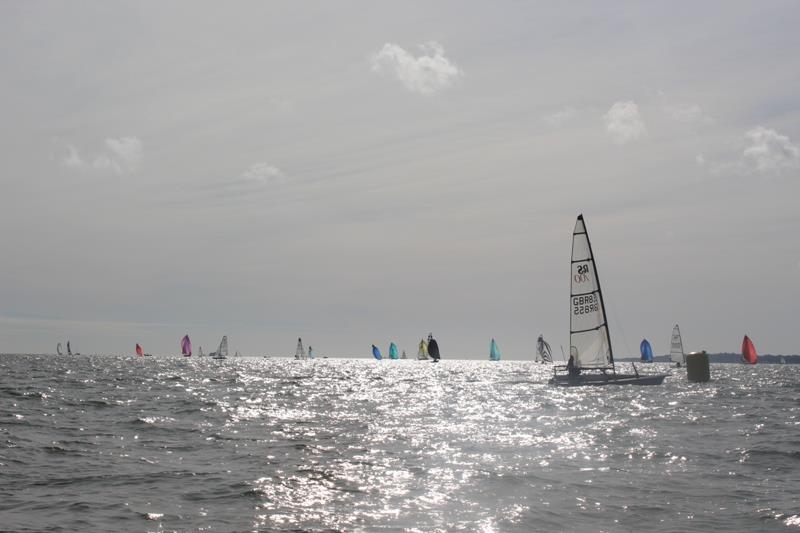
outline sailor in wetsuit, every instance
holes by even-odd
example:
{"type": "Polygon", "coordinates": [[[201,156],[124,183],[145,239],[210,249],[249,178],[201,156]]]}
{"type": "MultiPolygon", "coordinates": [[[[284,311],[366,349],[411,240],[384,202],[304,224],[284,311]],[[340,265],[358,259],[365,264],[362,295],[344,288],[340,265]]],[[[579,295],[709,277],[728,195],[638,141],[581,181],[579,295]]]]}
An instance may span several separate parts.
{"type": "Polygon", "coordinates": [[[571,354],[567,363],[566,367],[569,375],[572,376],[576,376],[580,374],[580,369],[575,366],[574,358],[575,357],[571,354]]]}

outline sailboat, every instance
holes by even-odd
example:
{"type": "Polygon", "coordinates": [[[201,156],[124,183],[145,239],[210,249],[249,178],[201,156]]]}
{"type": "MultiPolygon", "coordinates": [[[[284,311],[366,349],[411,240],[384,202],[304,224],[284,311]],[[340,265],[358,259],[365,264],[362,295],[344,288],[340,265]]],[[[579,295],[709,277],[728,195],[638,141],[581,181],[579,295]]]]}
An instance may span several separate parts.
{"type": "Polygon", "coordinates": [[[380,351],[378,347],[377,346],[373,344],[372,347],[372,353],[376,360],[382,360],[382,356],[380,351]]]}
{"type": "MultiPolygon", "coordinates": [[[[238,358],[242,356],[241,355],[239,351],[237,350],[235,353],[234,357],[238,358]]],[[[310,353],[311,349],[309,346],[309,351],[310,353]]]]}
{"type": "Polygon", "coordinates": [[[425,340],[423,338],[419,344],[417,358],[419,360],[427,360],[429,355],[428,352],[428,346],[425,340]]]}
{"type": "Polygon", "coordinates": [[[432,362],[437,363],[441,360],[438,344],[436,340],[432,336],[432,334],[429,334],[427,344],[429,354],[432,359],[432,362]]]}
{"type": "Polygon", "coordinates": [[[219,346],[216,352],[209,354],[213,359],[219,359],[217,360],[227,359],[228,353],[228,340],[226,335],[223,335],[219,346]]]}
{"type": "Polygon", "coordinates": [[[500,361],[501,354],[497,345],[494,339],[491,339],[490,345],[489,358],[490,361],[500,361]]]}
{"type": "Polygon", "coordinates": [[[204,357],[205,355],[203,351],[201,346],[199,346],[198,349],[198,357],[204,357]]]}
{"type": "Polygon", "coordinates": [[[192,345],[188,334],[182,338],[181,343],[181,352],[184,357],[190,357],[192,354],[192,345]]]}
{"type": "Polygon", "coordinates": [[[307,359],[306,353],[303,347],[302,340],[301,338],[298,338],[298,341],[296,350],[295,359],[307,359]]]}
{"type": "Polygon", "coordinates": [[[390,359],[396,360],[400,358],[399,357],[397,346],[394,344],[396,343],[391,342],[389,348],[389,355],[390,359]]]}
{"type": "Polygon", "coordinates": [[[565,366],[554,366],[554,375],[549,384],[568,386],[619,384],[653,385],[662,383],[667,374],[639,374],[634,365],[634,374],[624,374],[616,372],[603,298],[594,257],[583,216],[578,215],[574,229],[572,242],[570,306],[571,311],[570,330],[570,360],[565,366]]]}
{"type": "Polygon", "coordinates": [[[70,341],[67,341],[67,355],[72,355],[72,353],[70,345],[70,341]]]}
{"type": "Polygon", "coordinates": [[[142,347],[137,343],[136,342],[135,351],[136,355],[140,357],[144,356],[142,347]]]}
{"type": "Polygon", "coordinates": [[[643,339],[640,344],[641,361],[647,363],[653,363],[653,355],[652,348],[649,342],[645,339],[643,339]]]}
{"type": "Polygon", "coordinates": [[[749,337],[745,335],[743,340],[742,347],[742,352],[743,362],[749,364],[756,364],[758,357],[754,345],[749,337]]]}
{"type": "Polygon", "coordinates": [[[673,329],[670,344],[670,358],[672,362],[676,364],[677,367],[685,366],[686,358],[683,347],[681,333],[678,325],[676,324],[673,329]]]}
{"type": "Polygon", "coordinates": [[[537,341],[537,351],[535,361],[542,363],[553,363],[552,354],[550,345],[544,339],[542,334],[540,334],[537,341]]]}
{"type": "Polygon", "coordinates": [[[57,355],[63,355],[62,352],[62,346],[60,342],[58,343],[57,344],[57,355]]]}
{"type": "Polygon", "coordinates": [[[308,352],[308,358],[310,359],[314,359],[315,357],[314,352],[312,346],[309,345],[308,352]]]}

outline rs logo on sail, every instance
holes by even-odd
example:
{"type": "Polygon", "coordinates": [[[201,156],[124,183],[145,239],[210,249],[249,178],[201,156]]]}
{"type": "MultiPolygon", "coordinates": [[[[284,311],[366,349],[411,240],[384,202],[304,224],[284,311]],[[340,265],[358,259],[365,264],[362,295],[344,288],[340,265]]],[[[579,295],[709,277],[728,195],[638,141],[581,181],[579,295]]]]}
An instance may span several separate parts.
{"type": "Polygon", "coordinates": [[[588,270],[589,270],[587,263],[582,265],[578,265],[577,270],[577,274],[574,275],[574,281],[577,283],[589,282],[588,270]]]}

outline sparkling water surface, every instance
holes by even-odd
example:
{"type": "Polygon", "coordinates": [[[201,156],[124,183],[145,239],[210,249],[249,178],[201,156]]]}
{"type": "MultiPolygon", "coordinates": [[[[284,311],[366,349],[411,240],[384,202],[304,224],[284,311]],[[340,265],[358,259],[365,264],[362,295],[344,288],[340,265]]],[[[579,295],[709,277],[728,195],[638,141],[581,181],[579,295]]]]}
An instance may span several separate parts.
{"type": "MultiPolygon", "coordinates": [[[[242,359],[219,361],[209,359],[2,355],[0,363],[0,531],[784,531],[800,531],[800,365],[712,365],[712,383],[688,384],[684,370],[674,370],[662,386],[627,386],[556,388],[547,384],[551,369],[534,363],[443,360],[437,365],[422,361],[242,359]]],[[[655,363],[647,370],[667,369],[655,363]]]]}

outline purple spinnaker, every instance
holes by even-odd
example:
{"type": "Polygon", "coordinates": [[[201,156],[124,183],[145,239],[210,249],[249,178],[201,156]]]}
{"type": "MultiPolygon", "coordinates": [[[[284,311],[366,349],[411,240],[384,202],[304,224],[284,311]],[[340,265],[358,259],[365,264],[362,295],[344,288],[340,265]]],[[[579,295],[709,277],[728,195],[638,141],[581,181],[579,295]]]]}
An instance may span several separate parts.
{"type": "Polygon", "coordinates": [[[182,354],[187,357],[192,355],[192,347],[191,342],[188,335],[185,335],[182,340],[181,343],[182,354]]]}

